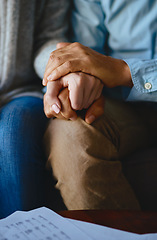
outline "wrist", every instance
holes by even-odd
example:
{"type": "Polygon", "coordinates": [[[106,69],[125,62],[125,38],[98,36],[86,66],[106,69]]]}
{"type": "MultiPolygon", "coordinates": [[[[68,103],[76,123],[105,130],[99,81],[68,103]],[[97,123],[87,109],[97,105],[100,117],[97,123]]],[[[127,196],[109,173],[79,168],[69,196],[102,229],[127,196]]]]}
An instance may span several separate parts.
{"type": "Polygon", "coordinates": [[[120,59],[113,58],[107,55],[106,60],[109,67],[108,80],[107,85],[106,82],[106,78],[104,78],[104,84],[105,86],[113,88],[111,87],[123,86],[132,87],[133,85],[130,69],[128,65],[124,60],[120,59]]]}
{"type": "Polygon", "coordinates": [[[123,65],[123,81],[122,85],[125,86],[129,87],[133,87],[133,84],[131,74],[130,69],[127,63],[123,60],[122,59],[123,65]]]}

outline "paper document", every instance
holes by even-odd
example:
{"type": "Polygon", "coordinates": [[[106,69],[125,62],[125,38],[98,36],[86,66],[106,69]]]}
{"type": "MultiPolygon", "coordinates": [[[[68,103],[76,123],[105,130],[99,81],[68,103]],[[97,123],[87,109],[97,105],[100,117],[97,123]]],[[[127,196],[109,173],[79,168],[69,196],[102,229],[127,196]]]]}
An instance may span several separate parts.
{"type": "Polygon", "coordinates": [[[96,240],[157,240],[157,234],[137,234],[124,231],[111,228],[95,224],[93,224],[76,220],[69,219],[70,222],[74,224],[80,229],[93,239],[96,240]]]}
{"type": "Polygon", "coordinates": [[[43,207],[43,208],[36,209],[28,212],[23,212],[18,211],[14,213],[8,217],[2,220],[0,220],[0,240],[74,240],[72,239],[78,240],[85,239],[90,240],[91,238],[89,237],[75,226],[65,219],[59,215],[52,211],[47,208],[43,207]]]}
{"type": "Polygon", "coordinates": [[[8,217],[4,219],[0,220],[0,240],[127,240],[157,240],[157,234],[146,234],[142,235],[130,233],[101,226],[100,225],[92,224],[80,221],[72,220],[63,217],[57,214],[48,208],[43,207],[30,211],[26,212],[22,211],[18,211],[14,213],[8,217]]]}

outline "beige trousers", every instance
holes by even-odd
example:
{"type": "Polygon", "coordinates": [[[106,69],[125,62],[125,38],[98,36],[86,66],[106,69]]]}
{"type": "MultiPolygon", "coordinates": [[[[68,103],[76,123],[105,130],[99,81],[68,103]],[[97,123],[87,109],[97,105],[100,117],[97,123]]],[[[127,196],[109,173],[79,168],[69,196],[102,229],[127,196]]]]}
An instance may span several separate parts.
{"type": "Polygon", "coordinates": [[[111,100],[107,99],[105,104],[104,115],[97,120],[92,125],[88,125],[80,116],[76,121],[62,120],[57,119],[51,120],[45,136],[46,149],[48,156],[48,166],[52,167],[53,174],[57,181],[56,187],[59,189],[64,202],[68,209],[139,209],[140,207],[135,195],[131,187],[122,172],[121,159],[125,159],[125,157],[137,150],[150,146],[154,143],[156,129],[154,127],[157,120],[157,112],[150,110],[145,105],[139,104],[138,105],[111,100]]]}

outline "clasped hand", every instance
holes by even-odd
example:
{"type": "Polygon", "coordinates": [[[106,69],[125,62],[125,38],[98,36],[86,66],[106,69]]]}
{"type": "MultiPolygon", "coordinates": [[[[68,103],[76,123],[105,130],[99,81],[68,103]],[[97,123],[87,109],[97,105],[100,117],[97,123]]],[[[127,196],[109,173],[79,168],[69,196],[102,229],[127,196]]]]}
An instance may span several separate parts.
{"type": "MultiPolygon", "coordinates": [[[[77,118],[75,113],[74,115],[74,110],[88,109],[100,96],[102,91],[103,86],[110,88],[118,86],[124,86],[133,87],[130,70],[126,62],[120,59],[116,59],[99,53],[79,43],[59,43],[56,50],[51,53],[46,69],[43,80],[43,85],[46,86],[48,82],[48,89],[45,98],[45,111],[48,116],[53,114],[55,115],[60,113],[62,107],[60,96],[61,98],[62,93],[61,89],[68,88],[69,93],[67,93],[69,101],[70,106],[73,114],[73,119],[77,118]],[[47,103],[51,108],[51,114],[47,113],[48,108],[50,113],[50,107],[46,107],[47,103]]],[[[92,107],[93,111],[96,110],[92,107]]],[[[94,106],[98,108],[98,105],[94,106]]]]}
{"type": "Polygon", "coordinates": [[[127,86],[132,87],[133,83],[132,82],[131,75],[129,67],[126,62],[120,59],[116,59],[99,53],[79,43],[60,43],[58,45],[58,49],[52,52],[45,72],[43,81],[43,85],[47,85],[47,81],[54,81],[64,76],[69,73],[74,72],[81,72],[92,75],[101,80],[106,87],[110,88],[118,86],[127,86]]]}
{"type": "MultiPolygon", "coordinates": [[[[85,118],[85,121],[89,123],[93,122],[96,118],[103,114],[104,104],[104,97],[100,95],[102,94],[103,84],[97,77],[81,72],[77,72],[73,73],[68,73],[67,75],[63,76],[58,79],[54,81],[50,80],[51,81],[46,82],[47,86],[47,91],[44,97],[44,107],[45,113],[49,118],[54,116],[58,118],[68,119],[75,120],[77,117],[76,110],[88,109],[87,110],[85,118]]],[[[53,62],[51,57],[51,55],[46,68],[45,76],[47,76],[51,70],[53,66],[53,62]]],[[[66,44],[60,44],[63,46],[68,45],[66,44]]]]}
{"type": "MultiPolygon", "coordinates": [[[[71,104],[69,98],[69,92],[68,88],[65,88],[59,93],[58,98],[61,104],[61,110],[57,113],[53,110],[52,106],[53,98],[50,91],[51,87],[51,82],[49,82],[47,86],[48,86],[48,90],[44,96],[44,109],[45,113],[48,118],[56,117],[56,118],[68,120],[66,119],[75,120],[77,119],[77,112],[72,109],[71,104]]],[[[98,118],[104,113],[104,109],[105,99],[103,95],[101,95],[97,100],[93,102],[93,103],[86,111],[85,117],[85,121],[89,124],[90,124],[98,118]]]]}

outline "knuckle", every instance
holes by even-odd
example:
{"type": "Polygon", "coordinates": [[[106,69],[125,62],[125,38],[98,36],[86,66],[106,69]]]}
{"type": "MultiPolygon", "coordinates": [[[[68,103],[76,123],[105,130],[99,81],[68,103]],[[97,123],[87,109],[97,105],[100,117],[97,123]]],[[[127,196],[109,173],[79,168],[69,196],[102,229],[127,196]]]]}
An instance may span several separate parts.
{"type": "Polygon", "coordinates": [[[73,66],[72,61],[68,60],[65,64],[67,65],[65,66],[67,69],[71,69],[72,71],[72,64],[73,66]]]}
{"type": "Polygon", "coordinates": [[[57,64],[59,64],[61,60],[61,57],[60,56],[56,56],[56,55],[53,51],[50,55],[49,60],[51,60],[52,63],[52,61],[55,62],[57,64]]]}
{"type": "Polygon", "coordinates": [[[50,96],[47,92],[44,96],[44,102],[47,103],[50,101],[50,96]]]}
{"type": "Polygon", "coordinates": [[[81,110],[81,107],[79,103],[77,102],[75,102],[71,104],[73,109],[76,110],[81,110]]]}
{"type": "Polygon", "coordinates": [[[61,57],[58,56],[54,58],[54,61],[57,63],[55,64],[59,64],[61,60],[61,57]]]}
{"type": "Polygon", "coordinates": [[[46,113],[46,117],[49,118],[53,117],[52,116],[52,114],[50,113],[46,113]]]}
{"type": "Polygon", "coordinates": [[[73,88],[77,88],[82,86],[84,82],[85,78],[85,76],[81,73],[77,73],[79,74],[75,74],[73,80],[75,80],[71,83],[73,87],[73,88]]]}
{"type": "Polygon", "coordinates": [[[50,55],[49,59],[52,60],[54,59],[54,52],[51,52],[50,55]]]}
{"type": "Polygon", "coordinates": [[[84,52],[84,58],[85,62],[88,62],[88,64],[91,64],[92,60],[91,62],[91,58],[90,55],[86,52],[84,52]]]}
{"type": "Polygon", "coordinates": [[[78,54],[81,54],[83,57],[88,58],[86,59],[90,61],[91,59],[88,49],[89,48],[85,46],[78,42],[75,42],[71,44],[73,45],[73,46],[76,51],[80,53],[78,54]]]}
{"type": "Polygon", "coordinates": [[[57,49],[61,47],[63,45],[61,43],[57,43],[56,46],[57,49]]]}
{"type": "Polygon", "coordinates": [[[52,116],[50,111],[48,107],[49,106],[44,105],[44,112],[47,118],[51,118],[52,116]]]}
{"type": "Polygon", "coordinates": [[[52,118],[54,115],[51,109],[50,108],[50,102],[51,98],[49,94],[45,94],[44,97],[44,111],[47,118],[52,118]]]}
{"type": "Polygon", "coordinates": [[[51,118],[52,116],[51,112],[49,111],[47,107],[44,106],[44,111],[47,118],[51,118]]]}
{"type": "Polygon", "coordinates": [[[84,55],[88,54],[86,52],[86,47],[81,44],[82,43],[76,42],[72,44],[74,45],[73,46],[76,51],[80,53],[78,54],[84,55]]]}
{"type": "Polygon", "coordinates": [[[71,44],[74,46],[72,47],[77,48],[81,48],[82,45],[78,42],[75,42],[71,44]]]}

